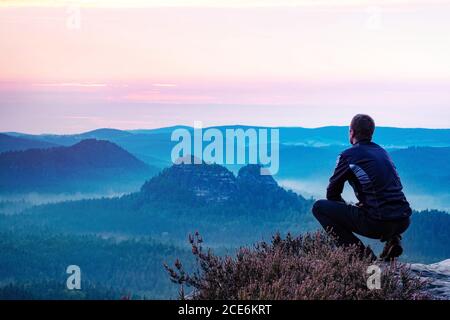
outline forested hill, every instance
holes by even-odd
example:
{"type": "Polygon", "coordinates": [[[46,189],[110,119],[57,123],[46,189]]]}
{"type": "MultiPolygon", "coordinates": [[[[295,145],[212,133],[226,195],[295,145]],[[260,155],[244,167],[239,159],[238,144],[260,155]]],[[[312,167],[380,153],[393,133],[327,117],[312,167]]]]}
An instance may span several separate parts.
{"type": "Polygon", "coordinates": [[[69,147],[59,147],[44,149],[31,149],[23,151],[13,151],[0,154],[0,193],[50,192],[63,192],[76,191],[81,192],[92,191],[107,187],[107,183],[128,183],[138,181],[142,182],[157,171],[115,144],[107,141],[88,139],[69,147]]]}

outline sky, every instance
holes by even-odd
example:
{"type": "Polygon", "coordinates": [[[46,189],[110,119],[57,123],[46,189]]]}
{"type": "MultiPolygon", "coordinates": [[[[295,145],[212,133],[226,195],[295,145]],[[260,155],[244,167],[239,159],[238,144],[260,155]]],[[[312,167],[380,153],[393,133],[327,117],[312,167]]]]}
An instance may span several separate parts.
{"type": "Polygon", "coordinates": [[[124,129],[153,128],[178,124],[191,125],[200,120],[206,126],[228,124],[317,127],[328,125],[347,125],[355,113],[370,113],[380,126],[450,128],[450,18],[450,1],[315,0],[190,0],[40,1],[2,0],[0,4],[0,132],[17,131],[31,133],[75,133],[103,127],[124,129]]]}

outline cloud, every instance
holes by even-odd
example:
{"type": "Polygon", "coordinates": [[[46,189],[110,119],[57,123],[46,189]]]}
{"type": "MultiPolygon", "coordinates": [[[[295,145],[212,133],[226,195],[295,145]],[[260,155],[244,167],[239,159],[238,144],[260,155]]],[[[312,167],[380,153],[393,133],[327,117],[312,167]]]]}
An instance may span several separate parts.
{"type": "Polygon", "coordinates": [[[153,84],[153,86],[158,87],[174,87],[178,86],[176,84],[166,83],[157,83],[153,84]]]}
{"type": "Polygon", "coordinates": [[[131,93],[113,100],[119,100],[132,102],[149,103],[203,103],[215,103],[216,101],[215,97],[206,95],[196,94],[172,93],[165,93],[158,90],[150,90],[146,91],[131,93]]]}
{"type": "Polygon", "coordinates": [[[89,87],[106,87],[107,85],[108,84],[100,83],[33,83],[32,86],[39,87],[84,87],[82,88],[89,87]]]}

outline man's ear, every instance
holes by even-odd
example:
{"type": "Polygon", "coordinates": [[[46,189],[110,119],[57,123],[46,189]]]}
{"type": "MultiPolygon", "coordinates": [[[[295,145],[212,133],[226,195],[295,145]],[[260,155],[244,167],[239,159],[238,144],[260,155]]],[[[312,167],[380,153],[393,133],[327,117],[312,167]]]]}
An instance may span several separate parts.
{"type": "Polygon", "coordinates": [[[351,144],[353,145],[354,135],[354,131],[355,130],[351,129],[349,131],[349,139],[351,144]]]}

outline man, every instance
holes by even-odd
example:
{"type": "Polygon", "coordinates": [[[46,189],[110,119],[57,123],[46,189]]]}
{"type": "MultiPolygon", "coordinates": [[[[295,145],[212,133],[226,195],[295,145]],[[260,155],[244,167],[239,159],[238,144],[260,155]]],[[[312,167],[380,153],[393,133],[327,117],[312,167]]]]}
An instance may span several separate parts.
{"type": "Polygon", "coordinates": [[[338,245],[346,246],[355,245],[360,248],[361,254],[375,260],[377,259],[370,248],[366,248],[354,233],[373,239],[378,239],[386,243],[380,259],[388,261],[398,257],[402,254],[401,235],[409,227],[412,210],[402,191],[402,185],[394,164],[386,151],[378,145],[371,141],[376,127],[374,120],[368,115],[358,114],[351,121],[349,136],[352,147],[346,150],[339,156],[336,169],[330,180],[327,190],[327,200],[318,200],[313,207],[313,213],[324,229],[333,234],[336,238],[338,245]],[[345,203],[341,195],[346,181],[350,183],[359,202],[355,205],[345,203]]]}

